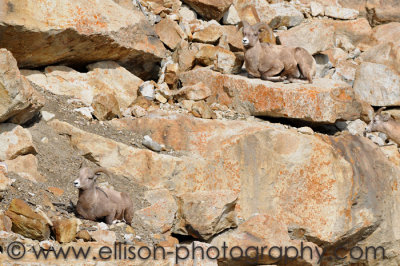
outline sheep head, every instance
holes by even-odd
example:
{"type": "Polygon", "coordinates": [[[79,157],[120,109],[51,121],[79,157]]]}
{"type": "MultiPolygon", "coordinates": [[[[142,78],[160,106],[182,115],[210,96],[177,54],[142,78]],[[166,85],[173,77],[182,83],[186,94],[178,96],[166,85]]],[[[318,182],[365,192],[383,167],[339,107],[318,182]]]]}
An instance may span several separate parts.
{"type": "Polygon", "coordinates": [[[378,131],[383,132],[385,124],[391,120],[392,119],[390,115],[391,114],[384,114],[380,113],[387,107],[381,107],[371,119],[371,121],[367,127],[366,126],[365,132],[369,133],[378,131]]]}
{"type": "Polygon", "coordinates": [[[74,181],[74,186],[79,189],[85,190],[90,188],[94,186],[96,180],[98,175],[102,172],[108,175],[109,175],[108,171],[105,169],[100,167],[98,168],[93,169],[91,168],[85,167],[80,169],[79,173],[79,177],[74,181]]]}
{"type": "Polygon", "coordinates": [[[244,36],[242,40],[243,46],[246,48],[250,48],[255,46],[259,40],[259,33],[263,30],[268,29],[268,25],[262,22],[256,24],[251,26],[250,24],[245,21],[242,22],[243,30],[243,36],[244,36]]]}

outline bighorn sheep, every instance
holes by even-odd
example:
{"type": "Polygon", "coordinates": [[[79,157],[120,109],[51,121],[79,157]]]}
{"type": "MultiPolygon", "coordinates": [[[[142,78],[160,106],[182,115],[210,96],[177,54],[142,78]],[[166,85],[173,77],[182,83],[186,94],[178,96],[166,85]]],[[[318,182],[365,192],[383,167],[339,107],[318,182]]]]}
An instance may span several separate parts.
{"type": "Polygon", "coordinates": [[[244,21],[242,22],[243,30],[243,43],[245,51],[244,55],[246,68],[249,74],[254,77],[272,81],[283,81],[287,79],[288,81],[293,82],[297,79],[307,79],[309,83],[311,83],[316,72],[316,63],[314,58],[304,48],[298,47],[292,47],[267,43],[260,43],[259,38],[259,34],[261,30],[270,28],[264,23],[260,22],[252,26],[248,23],[244,21]]]}
{"type": "Polygon", "coordinates": [[[365,130],[365,133],[376,132],[376,131],[384,133],[388,136],[387,137],[397,144],[400,145],[400,123],[393,119],[390,114],[384,114],[380,113],[387,107],[382,107],[375,113],[371,119],[371,121],[365,130]]]}
{"type": "Polygon", "coordinates": [[[96,182],[97,175],[101,172],[109,176],[108,170],[101,168],[93,169],[86,167],[80,169],[79,178],[74,181],[74,186],[79,189],[79,198],[76,207],[77,213],[86,219],[96,221],[94,220],[105,218],[105,222],[108,224],[112,224],[116,220],[125,220],[126,223],[131,224],[133,216],[133,204],[127,193],[122,192],[118,192],[114,190],[105,188],[100,188],[96,186],[96,182]]]}

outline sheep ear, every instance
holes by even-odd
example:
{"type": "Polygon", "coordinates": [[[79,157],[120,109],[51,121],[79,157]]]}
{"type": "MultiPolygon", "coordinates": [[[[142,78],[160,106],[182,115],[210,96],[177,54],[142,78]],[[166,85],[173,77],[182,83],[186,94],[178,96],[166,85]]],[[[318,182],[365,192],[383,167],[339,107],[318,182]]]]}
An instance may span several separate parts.
{"type": "Polygon", "coordinates": [[[258,23],[253,26],[254,30],[260,32],[260,31],[269,29],[269,27],[266,23],[262,22],[260,22],[258,23]]]}
{"type": "Polygon", "coordinates": [[[390,120],[391,116],[389,113],[384,113],[386,114],[382,114],[381,116],[384,122],[385,121],[386,122],[390,120]]]}

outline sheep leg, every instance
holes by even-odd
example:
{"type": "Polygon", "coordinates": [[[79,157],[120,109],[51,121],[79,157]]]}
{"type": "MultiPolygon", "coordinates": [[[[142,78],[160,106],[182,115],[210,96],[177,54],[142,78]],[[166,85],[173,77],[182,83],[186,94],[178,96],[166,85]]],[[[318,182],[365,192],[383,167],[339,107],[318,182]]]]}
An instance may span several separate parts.
{"type": "Polygon", "coordinates": [[[106,216],[105,220],[106,224],[112,225],[111,224],[113,223],[115,216],[116,212],[115,209],[112,213],[107,216],[106,216]]]}
{"type": "Polygon", "coordinates": [[[261,79],[271,81],[279,82],[283,82],[285,79],[286,78],[274,76],[280,73],[282,69],[277,67],[274,67],[263,73],[261,75],[261,79]]]}
{"type": "Polygon", "coordinates": [[[128,207],[125,211],[124,215],[124,219],[126,222],[126,223],[130,225],[132,223],[133,215],[133,207],[132,206],[128,207]]]}

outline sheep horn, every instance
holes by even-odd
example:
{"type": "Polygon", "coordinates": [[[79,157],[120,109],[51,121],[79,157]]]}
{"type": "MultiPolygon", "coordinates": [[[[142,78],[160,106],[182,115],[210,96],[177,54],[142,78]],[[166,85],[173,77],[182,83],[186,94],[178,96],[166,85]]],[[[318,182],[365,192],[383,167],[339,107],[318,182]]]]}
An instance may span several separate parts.
{"type": "Polygon", "coordinates": [[[239,25],[238,29],[241,29],[243,27],[247,27],[251,25],[249,23],[245,21],[241,21],[240,23],[239,21],[238,27],[239,25]]]}
{"type": "Polygon", "coordinates": [[[266,30],[270,27],[266,24],[267,23],[262,22],[260,22],[256,24],[252,27],[257,31],[266,30]]]}
{"type": "Polygon", "coordinates": [[[94,174],[96,174],[100,172],[101,172],[109,176],[110,175],[108,170],[103,167],[100,167],[96,168],[92,171],[94,171],[94,174]]]}
{"type": "Polygon", "coordinates": [[[376,113],[376,115],[380,115],[382,111],[386,109],[386,107],[382,107],[379,109],[378,110],[376,113]]]}

